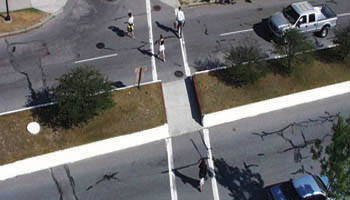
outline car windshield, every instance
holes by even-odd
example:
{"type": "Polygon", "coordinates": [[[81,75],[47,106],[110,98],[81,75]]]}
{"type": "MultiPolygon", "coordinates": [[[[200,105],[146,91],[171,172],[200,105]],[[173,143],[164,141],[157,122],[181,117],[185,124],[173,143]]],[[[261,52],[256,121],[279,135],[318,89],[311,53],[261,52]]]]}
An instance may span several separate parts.
{"type": "Polygon", "coordinates": [[[290,181],[282,183],[280,187],[283,192],[283,193],[287,200],[301,200],[301,198],[297,193],[295,189],[290,181]]]}
{"type": "Polygon", "coordinates": [[[294,10],[292,6],[288,6],[288,7],[283,9],[283,14],[288,20],[291,24],[295,24],[299,17],[299,14],[294,10]]]}
{"type": "Polygon", "coordinates": [[[324,194],[326,194],[327,189],[325,185],[323,183],[321,179],[317,176],[313,176],[313,177],[324,194]]]}

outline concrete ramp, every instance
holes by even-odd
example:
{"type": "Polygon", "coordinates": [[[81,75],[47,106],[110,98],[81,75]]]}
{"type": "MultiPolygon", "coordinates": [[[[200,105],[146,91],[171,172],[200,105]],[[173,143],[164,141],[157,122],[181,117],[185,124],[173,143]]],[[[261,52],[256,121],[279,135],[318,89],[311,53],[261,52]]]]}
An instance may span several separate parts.
{"type": "Polygon", "coordinates": [[[175,136],[194,131],[199,130],[203,127],[200,124],[200,115],[197,108],[198,106],[197,101],[195,97],[192,82],[188,77],[186,80],[180,80],[172,82],[163,83],[163,89],[167,119],[169,128],[170,136],[175,136]]]}

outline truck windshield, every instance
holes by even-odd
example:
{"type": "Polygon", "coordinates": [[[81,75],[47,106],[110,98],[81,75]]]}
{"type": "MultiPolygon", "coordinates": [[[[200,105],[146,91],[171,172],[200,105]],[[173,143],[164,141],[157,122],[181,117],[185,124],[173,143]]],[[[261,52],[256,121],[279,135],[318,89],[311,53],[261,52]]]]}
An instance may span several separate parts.
{"type": "Polygon", "coordinates": [[[283,13],[286,19],[287,17],[288,21],[292,24],[295,24],[299,17],[299,14],[295,11],[291,5],[289,6],[288,7],[283,9],[283,13]]]}

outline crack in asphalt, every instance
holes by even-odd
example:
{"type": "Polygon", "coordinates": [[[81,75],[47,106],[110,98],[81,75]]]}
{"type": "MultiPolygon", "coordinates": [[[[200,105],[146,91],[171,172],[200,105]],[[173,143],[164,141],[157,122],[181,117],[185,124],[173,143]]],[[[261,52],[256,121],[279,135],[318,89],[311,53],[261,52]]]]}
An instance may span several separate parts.
{"type": "Polygon", "coordinates": [[[78,200],[78,198],[76,194],[75,188],[75,184],[74,179],[71,174],[70,171],[70,170],[67,164],[65,164],[64,167],[66,174],[68,178],[73,192],[73,197],[74,195],[75,200],[78,200]]]}
{"type": "Polygon", "coordinates": [[[58,199],[63,200],[63,192],[61,187],[58,181],[54,175],[52,168],[50,168],[50,173],[52,178],[55,183],[57,189],[59,193],[60,197],[60,198],[58,199]]]}
{"type": "MultiPolygon", "coordinates": [[[[294,150],[294,156],[293,158],[295,163],[301,163],[302,159],[306,159],[310,156],[305,156],[304,158],[301,152],[301,149],[307,148],[308,146],[312,145],[316,142],[321,141],[319,142],[323,143],[327,137],[331,137],[331,135],[330,134],[326,134],[320,139],[313,139],[307,140],[303,131],[301,129],[300,132],[299,132],[303,140],[303,143],[298,145],[295,144],[292,139],[290,139],[285,136],[286,130],[290,130],[291,128],[291,134],[294,134],[294,128],[297,127],[307,128],[313,125],[317,125],[317,124],[321,125],[327,122],[332,123],[336,120],[337,120],[340,114],[341,113],[337,113],[333,115],[327,112],[325,112],[326,116],[320,116],[316,119],[309,119],[305,121],[295,122],[289,124],[281,129],[276,131],[268,132],[262,131],[262,133],[251,133],[254,135],[260,136],[263,142],[265,137],[273,135],[277,135],[279,136],[286,142],[291,146],[277,153],[284,153],[289,151],[294,150]]],[[[301,169],[294,173],[305,173],[305,170],[303,165],[301,169]]]]}
{"type": "MultiPolygon", "coordinates": [[[[270,132],[263,131],[260,133],[255,132],[251,134],[261,137],[262,141],[264,141],[264,137],[270,136],[273,135],[278,135],[284,138],[285,138],[284,135],[285,130],[292,128],[292,134],[294,131],[293,127],[301,127],[306,128],[313,124],[320,123],[318,124],[323,124],[327,122],[334,122],[339,117],[340,113],[339,113],[332,115],[328,112],[326,110],[325,114],[327,115],[323,116],[320,116],[316,119],[309,119],[304,121],[296,122],[291,123],[279,130],[270,132]]],[[[305,136],[303,135],[302,136],[305,140],[305,136]]]]}
{"type": "Polygon", "coordinates": [[[93,184],[87,187],[86,190],[87,191],[88,191],[97,185],[104,181],[117,180],[115,181],[121,182],[120,179],[119,179],[115,176],[120,173],[117,170],[116,172],[105,174],[104,174],[102,178],[97,181],[93,184]]]}

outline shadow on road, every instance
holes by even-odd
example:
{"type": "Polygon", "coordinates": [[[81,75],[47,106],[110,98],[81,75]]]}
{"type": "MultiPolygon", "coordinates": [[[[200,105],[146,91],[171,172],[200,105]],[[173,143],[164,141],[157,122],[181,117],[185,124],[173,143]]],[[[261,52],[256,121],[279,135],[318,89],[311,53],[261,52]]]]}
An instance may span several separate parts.
{"type": "Polygon", "coordinates": [[[172,28],[159,23],[160,22],[156,21],[155,22],[158,27],[159,28],[167,32],[171,31],[169,32],[172,32],[176,37],[177,35],[176,30],[175,30],[172,28]]]}
{"type": "Polygon", "coordinates": [[[185,184],[189,183],[192,187],[198,190],[199,184],[199,180],[189,177],[181,173],[176,169],[173,170],[173,171],[176,177],[180,178],[183,183],[185,184]]]}
{"type": "Polygon", "coordinates": [[[114,26],[110,26],[107,28],[114,32],[120,37],[124,37],[126,34],[124,30],[117,28],[119,27],[114,26]]]}
{"type": "Polygon", "coordinates": [[[201,71],[215,69],[223,67],[225,65],[220,59],[215,57],[216,56],[210,55],[204,58],[195,60],[194,63],[194,67],[197,71],[201,71]]]}
{"type": "Polygon", "coordinates": [[[264,189],[264,182],[260,174],[256,173],[251,170],[252,167],[259,167],[256,165],[248,165],[244,162],[244,168],[240,168],[231,166],[222,158],[218,159],[214,159],[216,178],[219,184],[220,184],[229,190],[229,195],[232,199],[249,200],[257,200],[266,199],[264,189]]]}
{"type": "Polygon", "coordinates": [[[271,42],[273,38],[268,29],[267,22],[268,24],[268,19],[266,18],[264,19],[262,19],[262,21],[258,23],[253,25],[253,29],[256,34],[263,39],[268,42],[271,42]]]}

